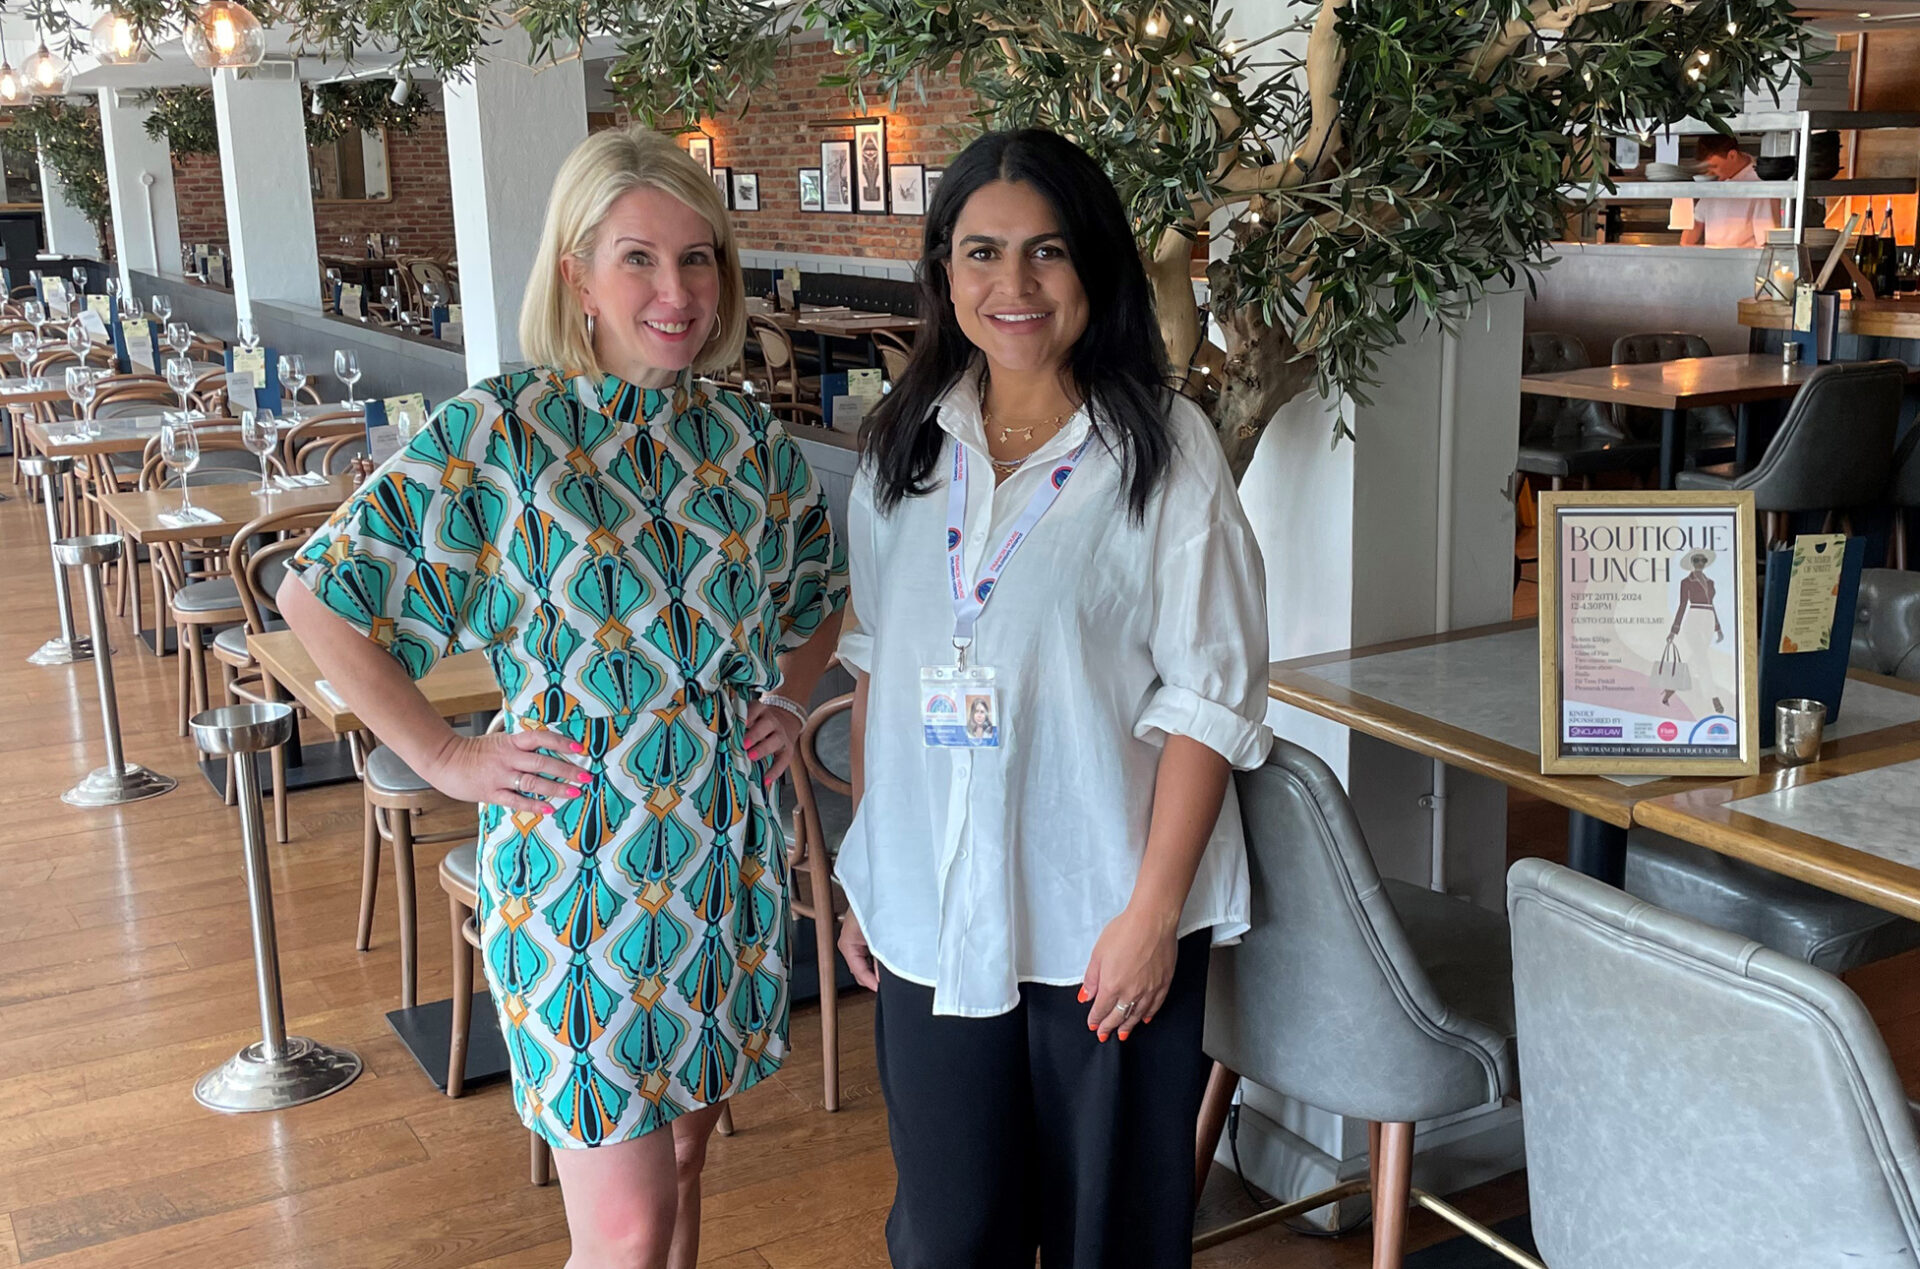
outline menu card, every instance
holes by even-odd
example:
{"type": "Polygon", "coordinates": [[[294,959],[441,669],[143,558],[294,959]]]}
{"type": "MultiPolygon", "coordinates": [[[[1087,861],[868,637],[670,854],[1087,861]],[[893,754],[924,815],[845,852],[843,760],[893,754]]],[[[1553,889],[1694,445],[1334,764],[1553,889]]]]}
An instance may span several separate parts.
{"type": "Polygon", "coordinates": [[[111,297],[104,295],[90,295],[86,296],[88,314],[97,316],[104,325],[112,320],[113,314],[111,297]]]}
{"type": "Polygon", "coordinates": [[[366,312],[363,287],[356,284],[346,284],[341,287],[339,310],[342,315],[364,319],[366,312]]]}
{"type": "Polygon", "coordinates": [[[1846,535],[1842,534],[1797,535],[1792,547],[1792,570],[1779,646],[1782,654],[1830,649],[1839,587],[1845,559],[1846,535]]]}
{"type": "Polygon", "coordinates": [[[156,374],[159,365],[152,327],[148,319],[142,318],[122,323],[122,334],[127,358],[131,369],[156,374]]]}
{"type": "Polygon", "coordinates": [[[879,399],[883,394],[883,370],[875,368],[848,370],[847,375],[847,393],[852,396],[865,399],[870,403],[879,399]]]}

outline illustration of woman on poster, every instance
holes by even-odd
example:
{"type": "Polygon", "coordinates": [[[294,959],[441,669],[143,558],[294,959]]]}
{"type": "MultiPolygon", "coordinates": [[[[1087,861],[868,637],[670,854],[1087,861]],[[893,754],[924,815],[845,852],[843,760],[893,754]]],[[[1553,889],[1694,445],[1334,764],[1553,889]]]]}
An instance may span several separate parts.
{"type": "MultiPolygon", "coordinates": [[[[1724,640],[1724,633],[1715,604],[1715,583],[1704,572],[1715,560],[1714,552],[1703,548],[1688,553],[1683,561],[1690,571],[1680,580],[1678,602],[1668,638],[1669,643],[1677,644],[1678,655],[1691,675],[1691,687],[1687,693],[1694,702],[1710,701],[1712,714],[1724,714],[1720,685],[1715,676],[1713,647],[1724,640]]],[[[1676,689],[1668,688],[1662,695],[1662,705],[1669,703],[1676,689]]],[[[1709,711],[1694,705],[1695,717],[1704,717],[1709,711]]]]}
{"type": "Polygon", "coordinates": [[[867,135],[860,138],[861,202],[865,205],[882,205],[885,196],[882,184],[881,162],[879,142],[875,136],[867,135]]]}

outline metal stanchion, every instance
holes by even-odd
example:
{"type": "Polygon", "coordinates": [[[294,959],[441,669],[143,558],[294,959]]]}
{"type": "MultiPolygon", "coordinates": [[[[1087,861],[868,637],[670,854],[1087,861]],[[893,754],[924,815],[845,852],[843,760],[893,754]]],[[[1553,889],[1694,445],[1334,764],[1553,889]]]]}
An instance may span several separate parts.
{"type": "MultiPolygon", "coordinates": [[[[66,571],[56,558],[53,565],[56,599],[62,635],[48,641],[27,658],[30,664],[43,665],[67,664],[92,659],[93,649],[91,641],[78,636],[74,627],[66,571]]],[[[21,472],[40,481],[50,544],[59,540],[58,480],[72,471],[73,458],[64,456],[28,456],[18,460],[21,472]]]]}
{"type": "MultiPolygon", "coordinates": [[[[124,761],[111,656],[94,658],[108,763],[96,769],[62,797],[67,804],[82,807],[100,807],[126,803],[166,793],[177,786],[174,779],[124,761]]],[[[120,558],[122,543],[116,535],[104,534],[57,540],[52,549],[57,567],[81,567],[93,646],[107,646],[108,635],[101,567],[120,558]]]]}
{"type": "Polygon", "coordinates": [[[269,872],[267,865],[259,778],[253,755],[286,742],[294,731],[294,712],[284,704],[245,704],[204,711],[189,721],[197,745],[209,756],[231,758],[236,777],[263,1039],[197,1080],[193,1095],[201,1104],[217,1111],[238,1112],[281,1109],[320,1099],[349,1085],[361,1073],[362,1062],[354,1052],[286,1034],[269,872]]]}

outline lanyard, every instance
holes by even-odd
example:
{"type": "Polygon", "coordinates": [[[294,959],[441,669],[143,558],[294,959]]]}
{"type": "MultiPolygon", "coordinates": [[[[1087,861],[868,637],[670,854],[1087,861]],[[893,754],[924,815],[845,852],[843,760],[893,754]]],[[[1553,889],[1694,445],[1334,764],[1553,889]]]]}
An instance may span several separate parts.
{"type": "Polygon", "coordinates": [[[989,558],[978,582],[969,587],[962,558],[970,465],[966,446],[955,438],[949,497],[947,544],[949,580],[955,618],[953,641],[962,665],[973,639],[975,626],[1001,574],[1043,515],[1054,505],[1091,441],[1091,436],[1053,467],[1020,516],[1002,546],[989,558]]]}

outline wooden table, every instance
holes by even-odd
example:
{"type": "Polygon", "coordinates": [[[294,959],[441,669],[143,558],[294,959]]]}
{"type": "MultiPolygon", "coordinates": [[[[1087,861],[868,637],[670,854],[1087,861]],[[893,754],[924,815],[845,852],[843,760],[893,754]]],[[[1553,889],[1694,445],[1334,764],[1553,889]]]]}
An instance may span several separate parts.
{"type": "Polygon", "coordinates": [[[1754,777],[1648,800],[1636,808],[1636,821],[1667,834],[1915,920],[1920,920],[1920,742],[1838,755],[1802,767],[1771,769],[1754,777]]]}
{"type": "MultiPolygon", "coordinates": [[[[159,432],[161,424],[176,411],[165,410],[154,413],[96,420],[99,435],[83,439],[73,436],[75,425],[71,420],[58,420],[50,425],[45,420],[35,419],[27,423],[24,433],[41,453],[79,457],[107,454],[141,452],[159,432]]],[[[303,411],[314,416],[343,409],[341,404],[303,405],[303,411]]],[[[204,418],[200,423],[201,434],[233,431],[233,426],[206,426],[212,421],[204,418]]],[[[281,438],[298,423],[282,417],[279,428],[281,438]]],[[[342,420],[347,427],[360,426],[349,420],[342,420]]]]}
{"type": "Polygon", "coordinates": [[[127,535],[144,544],[200,540],[228,536],[267,512],[301,509],[331,509],[340,505],[356,489],[351,476],[332,476],[323,485],[256,496],[254,484],[210,485],[190,489],[195,506],[218,515],[218,520],[179,526],[162,522],[159,516],[179,510],[182,495],[178,489],[115,492],[101,496],[99,503],[127,535]]]}
{"type": "Polygon", "coordinates": [[[842,308],[804,309],[799,313],[777,311],[761,314],[788,332],[811,332],[816,339],[821,374],[831,373],[831,349],[829,340],[835,338],[864,341],[867,363],[871,366],[877,359],[877,350],[872,336],[877,333],[905,333],[917,330],[924,324],[920,318],[842,308]]]}
{"type": "Polygon", "coordinates": [[[29,386],[32,381],[23,377],[7,377],[0,380],[0,407],[13,409],[26,408],[42,404],[66,403],[70,400],[64,386],[63,377],[48,375],[40,378],[40,387],[29,386]]]}
{"type": "MultiPolygon", "coordinates": [[[[1522,393],[1659,409],[1662,417],[1660,488],[1671,489],[1684,454],[1679,415],[1688,410],[1718,405],[1745,406],[1753,402],[1791,398],[1817,367],[1800,363],[1784,364],[1778,356],[1740,354],[1627,365],[1602,366],[1520,377],[1522,393]]],[[[1749,466],[1750,426],[1746,409],[1740,411],[1735,461],[1744,469],[1749,466]]],[[[1909,382],[1920,379],[1920,368],[1909,368],[1909,382]]]]}
{"type": "MultiPolygon", "coordinates": [[[[1285,661],[1270,666],[1270,697],[1408,750],[1532,794],[1570,811],[1569,863],[1617,886],[1623,873],[1626,830],[1636,822],[1636,808],[1651,799],[1730,783],[1726,778],[1656,778],[1544,775],[1539,771],[1537,629],[1531,621],[1501,624],[1285,661]]],[[[1822,756],[1843,758],[1920,740],[1920,685],[1857,671],[1849,676],[1866,689],[1849,697],[1840,722],[1830,728],[1822,756]]],[[[1771,755],[1762,758],[1763,773],[1775,767],[1771,755]]]]}
{"type": "MultiPolygon", "coordinates": [[[[270,679],[284,689],[328,729],[339,735],[363,729],[365,724],[352,710],[321,692],[316,685],[323,676],[293,631],[277,631],[247,636],[248,649],[270,679]]],[[[416,684],[442,717],[457,717],[499,708],[502,694],[484,653],[473,651],[442,659],[416,684]]]]}

